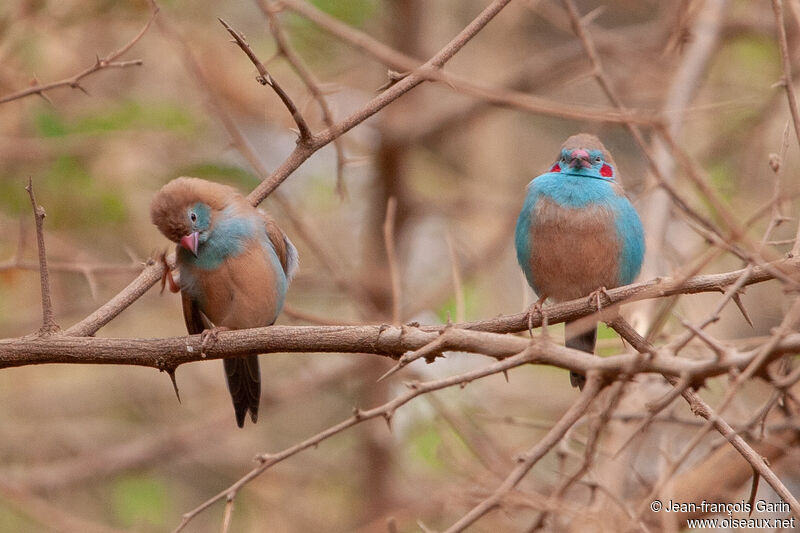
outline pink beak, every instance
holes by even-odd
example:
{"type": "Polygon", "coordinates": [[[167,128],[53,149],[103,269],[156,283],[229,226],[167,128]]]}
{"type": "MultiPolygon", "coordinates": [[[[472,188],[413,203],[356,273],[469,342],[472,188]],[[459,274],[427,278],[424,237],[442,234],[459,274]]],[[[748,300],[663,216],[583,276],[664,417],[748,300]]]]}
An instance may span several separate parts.
{"type": "Polygon", "coordinates": [[[580,149],[576,149],[571,152],[569,166],[573,168],[577,166],[584,168],[588,168],[592,165],[589,162],[590,155],[586,150],[580,149]]]}
{"type": "Polygon", "coordinates": [[[189,235],[184,236],[180,240],[179,245],[189,251],[195,256],[197,256],[197,251],[199,243],[199,236],[198,232],[194,232],[189,235]]]}

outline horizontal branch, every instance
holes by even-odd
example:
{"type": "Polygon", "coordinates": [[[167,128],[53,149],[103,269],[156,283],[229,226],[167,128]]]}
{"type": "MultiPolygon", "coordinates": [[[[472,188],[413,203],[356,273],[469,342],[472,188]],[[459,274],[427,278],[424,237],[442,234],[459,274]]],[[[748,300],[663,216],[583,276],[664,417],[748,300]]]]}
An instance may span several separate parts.
{"type": "MultiPolygon", "coordinates": [[[[103,306],[85,321],[67,330],[66,334],[45,338],[24,337],[0,340],[0,368],[51,363],[140,365],[166,370],[193,361],[241,356],[253,352],[268,353],[287,352],[367,353],[397,358],[409,351],[417,350],[441,336],[441,351],[464,351],[502,358],[521,352],[529,341],[523,338],[500,334],[527,329],[526,312],[448,327],[439,325],[395,327],[384,325],[338,326],[274,326],[219,333],[217,342],[201,356],[199,335],[158,339],[121,339],[72,336],[89,334],[100,322],[111,319],[103,306]]],[[[730,350],[721,361],[701,361],[677,357],[670,349],[646,359],[638,355],[628,354],[599,359],[578,351],[549,344],[539,355],[539,362],[582,372],[595,369],[605,372],[635,369],[645,372],[657,372],[680,377],[689,376],[698,380],[746,367],[753,357],[751,352],[730,350]]],[[[608,290],[609,307],[632,300],[702,292],[718,292],[740,279],[743,269],[732,272],[697,276],[685,280],[661,279],[608,290]]],[[[594,303],[583,298],[544,308],[550,324],[596,314],[594,303]]],[[[158,262],[146,267],[145,272],[121,294],[123,299],[135,298],[137,293],[149,286],[149,278],[161,275],[158,262]]],[[[800,346],[800,335],[791,335],[776,345],[769,359],[800,346]]],[[[800,257],[770,264],[773,269],[779,269],[791,275],[797,275],[800,257]]],[[[748,284],[771,279],[770,271],[754,266],[748,284]]],[[[539,326],[540,317],[534,317],[533,324],[539,326]]]]}
{"type": "MultiPolygon", "coordinates": [[[[673,277],[663,277],[621,287],[606,291],[603,304],[606,308],[634,301],[685,294],[693,294],[705,292],[724,292],[726,288],[739,280],[746,269],[740,269],[724,273],[693,276],[689,278],[673,277]]],[[[524,331],[528,328],[528,313],[524,312],[519,314],[501,316],[492,319],[470,322],[455,326],[465,329],[505,333],[524,331]]],[[[553,324],[584,317],[595,313],[597,309],[584,298],[581,298],[543,308],[549,323],[553,324]]],[[[744,284],[745,286],[770,280],[776,278],[770,270],[774,270],[796,279],[800,274],[800,256],[769,263],[767,268],[753,267],[751,275],[744,284]]],[[[541,316],[533,316],[532,327],[540,327],[542,323],[541,316]]],[[[440,330],[445,326],[423,326],[424,330],[440,330]]]]}
{"type": "MultiPolygon", "coordinates": [[[[509,357],[526,349],[532,342],[522,337],[461,329],[450,327],[439,333],[409,326],[274,326],[219,333],[217,343],[201,355],[201,335],[157,339],[122,339],[66,336],[30,337],[0,340],[0,368],[49,363],[98,364],[120,364],[146,366],[166,370],[194,361],[242,356],[250,353],[303,352],[368,353],[396,358],[406,352],[419,349],[438,339],[442,351],[458,351],[481,354],[500,359],[509,357]]],[[[758,354],[758,350],[744,351],[731,350],[722,358],[699,360],[676,356],[671,350],[661,350],[652,355],[624,354],[601,358],[547,342],[535,342],[532,348],[535,363],[551,365],[583,373],[593,370],[608,376],[646,372],[653,372],[676,377],[690,377],[694,382],[746,368],[758,354]]],[[[800,334],[792,334],[775,345],[766,359],[766,363],[785,353],[800,350],[800,334]]]]}

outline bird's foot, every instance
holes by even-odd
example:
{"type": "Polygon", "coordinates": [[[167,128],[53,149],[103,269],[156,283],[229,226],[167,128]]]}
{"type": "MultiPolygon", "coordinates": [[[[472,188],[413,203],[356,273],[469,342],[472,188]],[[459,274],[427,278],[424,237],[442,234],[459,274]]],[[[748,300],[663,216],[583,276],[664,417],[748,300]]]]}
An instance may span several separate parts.
{"type": "Polygon", "coordinates": [[[611,297],[605,287],[600,287],[589,294],[587,303],[590,305],[594,303],[597,312],[602,309],[602,296],[605,296],[610,303],[612,301],[611,297]]]}
{"type": "Polygon", "coordinates": [[[533,324],[534,312],[537,312],[541,317],[541,321],[542,333],[544,337],[549,337],[547,328],[548,324],[547,316],[544,311],[543,304],[547,297],[543,296],[531,305],[528,311],[527,319],[529,335],[533,338],[533,324]]]}
{"type": "Polygon", "coordinates": [[[160,294],[163,294],[165,287],[168,282],[170,292],[175,293],[179,292],[181,287],[176,283],[169,265],[166,259],[166,252],[163,252],[160,257],[161,262],[163,263],[165,269],[161,279],[161,287],[160,294]]]}
{"type": "Polygon", "coordinates": [[[206,357],[206,349],[210,348],[214,346],[218,340],[218,334],[223,331],[227,331],[231,329],[223,326],[215,327],[208,329],[203,330],[201,334],[201,357],[204,358],[206,357]]]}

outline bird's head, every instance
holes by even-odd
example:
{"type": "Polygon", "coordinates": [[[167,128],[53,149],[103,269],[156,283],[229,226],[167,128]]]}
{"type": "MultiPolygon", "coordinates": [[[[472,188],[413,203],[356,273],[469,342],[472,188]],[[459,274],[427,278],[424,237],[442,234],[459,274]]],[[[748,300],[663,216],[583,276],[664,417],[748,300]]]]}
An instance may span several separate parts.
{"type": "Polygon", "coordinates": [[[166,184],[154,197],[151,203],[151,220],[165,236],[196,256],[201,245],[208,240],[218,214],[228,202],[229,198],[237,193],[233,188],[197,178],[180,177],[166,184]]]}
{"type": "Polygon", "coordinates": [[[588,134],[579,134],[571,137],[563,144],[558,158],[550,170],[551,172],[602,179],[609,181],[615,181],[615,165],[610,154],[596,136],[588,134]]]}

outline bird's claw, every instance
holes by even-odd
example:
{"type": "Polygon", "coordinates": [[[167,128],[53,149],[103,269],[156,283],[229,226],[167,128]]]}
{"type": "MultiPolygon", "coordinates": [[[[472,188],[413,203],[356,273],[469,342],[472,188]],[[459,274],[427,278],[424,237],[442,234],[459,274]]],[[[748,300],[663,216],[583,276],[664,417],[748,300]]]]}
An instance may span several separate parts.
{"type": "Polygon", "coordinates": [[[587,303],[590,305],[594,303],[597,312],[602,309],[602,300],[601,296],[605,296],[611,302],[611,297],[605,287],[600,287],[594,291],[589,294],[587,303]]]}
{"type": "Polygon", "coordinates": [[[163,294],[165,287],[168,281],[170,292],[175,293],[179,292],[181,287],[176,283],[169,265],[166,259],[166,252],[162,252],[160,256],[160,260],[163,264],[165,269],[161,279],[161,287],[160,294],[163,294]]]}
{"type": "Polygon", "coordinates": [[[542,319],[541,325],[542,329],[542,334],[545,338],[549,335],[547,330],[548,322],[547,316],[543,309],[543,304],[547,296],[540,298],[530,306],[527,316],[527,320],[529,335],[532,337],[534,311],[540,315],[542,319]]]}
{"type": "Polygon", "coordinates": [[[206,329],[201,333],[201,357],[204,358],[206,357],[206,349],[210,348],[214,346],[218,340],[218,335],[220,332],[229,330],[229,328],[222,326],[206,329]]]}

